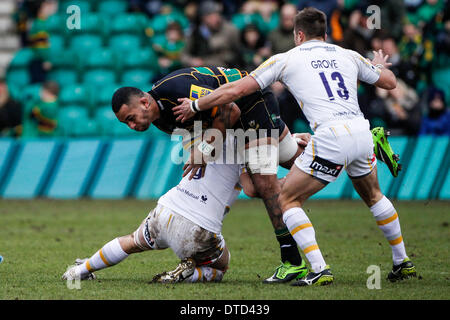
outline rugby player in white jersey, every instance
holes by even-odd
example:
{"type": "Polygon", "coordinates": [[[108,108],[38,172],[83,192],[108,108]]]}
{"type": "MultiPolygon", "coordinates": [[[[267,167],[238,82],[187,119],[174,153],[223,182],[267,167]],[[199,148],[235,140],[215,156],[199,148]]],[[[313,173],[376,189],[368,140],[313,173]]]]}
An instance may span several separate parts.
{"type": "MultiPolygon", "coordinates": [[[[191,179],[186,175],[179,184],[159,198],[156,208],[152,210],[136,231],[128,235],[116,238],[106,244],[88,259],[76,259],[75,265],[69,268],[62,276],[62,280],[86,280],[95,278],[93,272],[118,264],[131,254],[151,250],[171,248],[181,260],[180,264],[173,270],[159,274],[153,278],[153,282],[173,283],[178,282],[202,282],[221,281],[228,267],[230,255],[221,232],[223,220],[242,189],[247,196],[252,197],[257,196],[251,179],[243,164],[230,164],[226,163],[227,152],[235,153],[234,136],[227,136],[220,161],[208,163],[206,172],[199,172],[191,179]]],[[[308,143],[310,135],[306,133],[293,135],[299,146],[302,150],[308,143]]]]}
{"type": "MultiPolygon", "coordinates": [[[[282,82],[293,94],[309,122],[314,134],[305,150],[297,159],[287,176],[279,198],[283,213],[283,220],[310,263],[312,271],[305,277],[292,283],[299,286],[331,284],[334,279],[329,266],[325,262],[315,238],[315,231],[302,207],[306,200],[331,182],[335,181],[344,168],[347,172],[355,189],[369,208],[392,249],[393,269],[387,276],[391,282],[417,275],[415,267],[407,256],[397,213],[391,202],[384,196],[379,187],[372,135],[367,121],[360,110],[357,99],[357,82],[360,80],[384,89],[390,90],[396,87],[396,76],[387,68],[391,65],[381,51],[375,52],[373,60],[368,60],[357,53],[326,42],[326,15],[321,11],[314,8],[305,8],[295,16],[294,37],[296,47],[284,53],[274,55],[262,64],[248,76],[235,82],[227,84],[195,102],[199,110],[205,110],[217,105],[221,105],[266,87],[277,81],[282,82]]],[[[193,116],[188,101],[172,109],[181,121],[193,116]]]]}

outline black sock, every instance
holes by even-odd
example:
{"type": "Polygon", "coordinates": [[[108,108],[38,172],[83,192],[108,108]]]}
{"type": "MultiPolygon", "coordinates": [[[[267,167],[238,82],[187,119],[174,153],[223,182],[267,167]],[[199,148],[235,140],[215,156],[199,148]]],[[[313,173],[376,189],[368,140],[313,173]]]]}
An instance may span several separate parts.
{"type": "Polygon", "coordinates": [[[284,229],[275,230],[276,237],[280,245],[281,259],[283,263],[287,261],[294,265],[301,265],[302,259],[298,250],[297,244],[292,236],[289,231],[287,227],[283,228],[284,229]]]}

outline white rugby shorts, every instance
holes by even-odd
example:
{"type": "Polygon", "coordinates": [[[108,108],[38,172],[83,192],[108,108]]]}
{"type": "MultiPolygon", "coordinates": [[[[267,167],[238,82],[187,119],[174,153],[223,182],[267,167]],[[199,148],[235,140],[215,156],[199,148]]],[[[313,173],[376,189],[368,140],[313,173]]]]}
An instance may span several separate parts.
{"type": "Polygon", "coordinates": [[[145,226],[142,230],[145,241],[154,249],[162,249],[171,248],[180,259],[188,258],[192,258],[196,261],[197,265],[205,265],[213,263],[221,257],[225,245],[225,241],[222,235],[214,233],[203,228],[179,214],[168,208],[158,203],[156,208],[150,212],[145,221],[145,226]]]}
{"type": "Polygon", "coordinates": [[[295,163],[298,168],[306,173],[311,175],[326,184],[335,181],[344,168],[350,178],[359,178],[369,174],[375,166],[377,161],[374,152],[372,135],[368,121],[364,119],[353,119],[355,120],[338,121],[321,125],[315,132],[303,153],[296,159],[295,163]]]}

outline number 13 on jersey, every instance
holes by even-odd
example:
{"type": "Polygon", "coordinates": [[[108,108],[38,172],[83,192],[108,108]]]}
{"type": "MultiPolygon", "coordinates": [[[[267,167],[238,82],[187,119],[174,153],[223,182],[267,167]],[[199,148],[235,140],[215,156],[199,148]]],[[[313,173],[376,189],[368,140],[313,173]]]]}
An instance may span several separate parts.
{"type": "MultiPolygon", "coordinates": [[[[335,72],[331,73],[331,80],[337,83],[338,87],[340,88],[336,90],[336,91],[339,97],[347,101],[349,97],[349,93],[345,85],[344,80],[342,76],[339,72],[335,71],[335,72]]],[[[330,101],[334,101],[335,99],[334,95],[329,83],[326,75],[325,72],[320,72],[319,74],[321,78],[323,84],[325,88],[327,94],[330,101]]]]}

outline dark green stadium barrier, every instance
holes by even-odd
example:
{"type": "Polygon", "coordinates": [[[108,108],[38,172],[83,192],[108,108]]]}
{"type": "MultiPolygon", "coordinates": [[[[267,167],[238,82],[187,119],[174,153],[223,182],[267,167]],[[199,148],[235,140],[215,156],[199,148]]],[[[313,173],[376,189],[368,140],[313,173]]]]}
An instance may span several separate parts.
{"type": "Polygon", "coordinates": [[[129,196],[131,191],[134,178],[138,174],[137,169],[147,146],[145,139],[122,139],[112,140],[106,153],[104,162],[98,173],[98,177],[93,183],[92,189],[88,192],[88,196],[95,198],[123,198],[129,196]]]}
{"type": "MultiPolygon", "coordinates": [[[[30,198],[39,197],[62,198],[78,198],[83,197],[115,199],[129,197],[144,199],[157,198],[180,181],[182,162],[174,163],[174,159],[179,159],[181,147],[179,141],[171,141],[170,137],[164,134],[116,139],[110,137],[77,139],[62,138],[35,140],[13,140],[8,138],[0,139],[0,198],[30,198]]],[[[393,178],[384,163],[379,162],[378,168],[380,185],[383,192],[392,199],[413,200],[435,199],[450,200],[450,143],[448,137],[421,137],[417,138],[391,137],[390,141],[394,149],[401,154],[404,168],[397,178],[393,178]]],[[[333,199],[358,198],[352,188],[350,180],[344,172],[335,183],[330,184],[311,199],[333,199]]],[[[278,176],[283,177],[289,171],[280,167],[278,176]]],[[[245,195],[241,193],[240,198],[245,199],[245,195]]]]}
{"type": "Polygon", "coordinates": [[[88,139],[84,140],[67,141],[61,154],[58,165],[53,170],[54,173],[49,182],[49,184],[43,195],[50,198],[78,198],[86,195],[88,185],[95,173],[96,169],[98,169],[97,164],[102,155],[104,143],[99,139],[88,139]]]}
{"type": "Polygon", "coordinates": [[[16,157],[4,179],[4,184],[2,192],[2,197],[7,198],[33,198],[40,195],[52,170],[60,148],[58,140],[31,140],[22,142],[20,147],[17,151],[16,157]]]}

